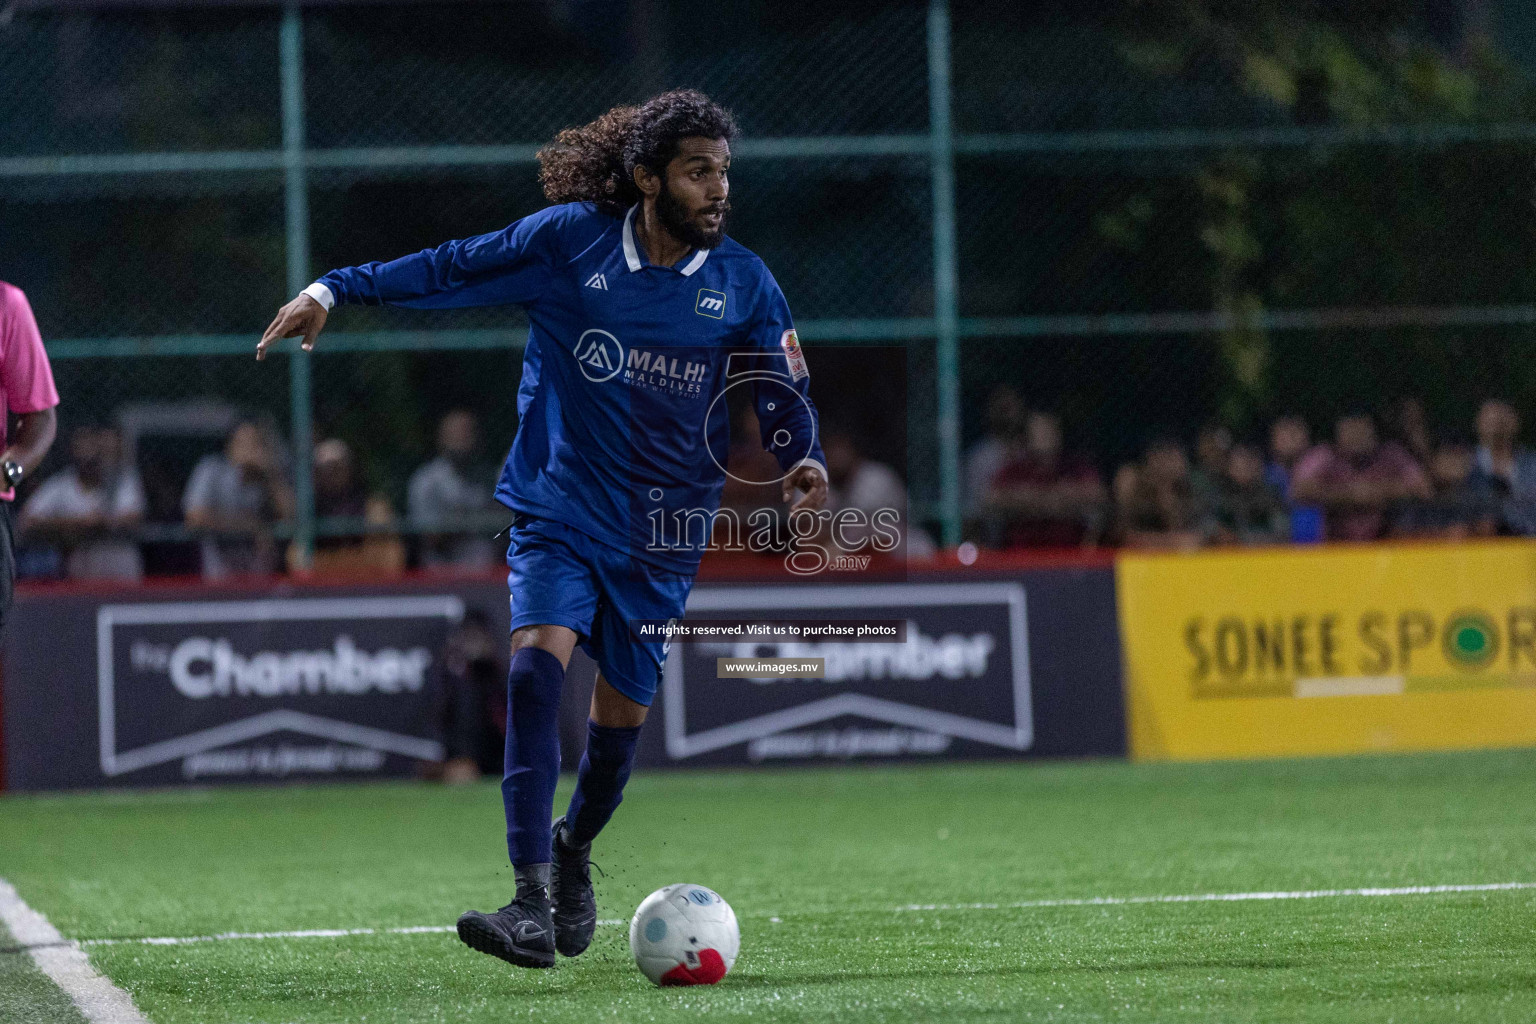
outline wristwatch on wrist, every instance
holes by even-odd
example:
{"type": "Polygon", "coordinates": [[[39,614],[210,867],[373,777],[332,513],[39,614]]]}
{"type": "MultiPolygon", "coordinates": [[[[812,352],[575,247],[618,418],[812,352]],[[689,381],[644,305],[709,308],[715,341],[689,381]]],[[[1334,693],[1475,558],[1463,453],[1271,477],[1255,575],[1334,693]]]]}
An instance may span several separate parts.
{"type": "Polygon", "coordinates": [[[8,487],[13,488],[17,486],[23,478],[25,470],[21,464],[13,460],[5,460],[0,466],[0,472],[4,477],[8,487]]]}

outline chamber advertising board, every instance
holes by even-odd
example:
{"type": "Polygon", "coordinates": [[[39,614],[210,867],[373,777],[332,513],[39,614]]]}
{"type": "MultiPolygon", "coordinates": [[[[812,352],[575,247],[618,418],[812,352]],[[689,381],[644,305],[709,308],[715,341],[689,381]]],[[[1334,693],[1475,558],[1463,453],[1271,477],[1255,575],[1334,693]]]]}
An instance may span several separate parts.
{"type": "Polygon", "coordinates": [[[808,638],[691,640],[675,643],[665,666],[662,690],[666,751],[671,761],[707,763],[869,757],[999,756],[1028,752],[1034,741],[1026,590],[1020,581],[964,583],[924,583],[701,588],[689,599],[687,621],[800,622],[808,638]],[[897,621],[904,626],[900,642],[813,630],[817,618],[855,630],[858,623],[897,621]],[[769,670],[774,660],[804,661],[804,675],[781,675],[769,670]],[[749,674],[754,659],[763,663],[762,675],[749,674]]]}
{"type": "Polygon", "coordinates": [[[248,600],[41,602],[64,614],[48,622],[29,622],[29,602],[19,602],[9,625],[6,704],[8,784],[16,788],[408,775],[419,762],[442,756],[431,713],[440,656],[449,630],[464,614],[464,602],[454,594],[385,596],[273,597],[248,600]]]}

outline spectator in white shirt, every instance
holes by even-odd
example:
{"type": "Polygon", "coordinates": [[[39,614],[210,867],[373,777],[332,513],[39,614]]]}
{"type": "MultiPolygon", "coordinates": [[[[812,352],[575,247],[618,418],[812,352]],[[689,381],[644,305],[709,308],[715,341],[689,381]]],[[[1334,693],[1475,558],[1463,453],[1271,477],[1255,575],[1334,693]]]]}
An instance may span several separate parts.
{"type": "Polygon", "coordinates": [[[114,427],[81,426],[73,431],[70,441],[70,466],[43,481],[21,511],[20,527],[29,536],[50,540],[66,550],[65,568],[68,578],[79,580],[141,580],[144,570],[139,547],[127,534],[140,524],[145,513],[145,496],[136,470],[123,464],[121,436],[114,427]]]}
{"type": "Polygon", "coordinates": [[[878,549],[883,540],[877,523],[894,521],[901,540],[892,551],[898,556],[923,558],[933,554],[936,546],[928,534],[910,522],[907,490],[900,476],[890,466],[865,458],[850,434],[834,429],[823,433],[823,445],[829,478],[829,493],[827,508],[835,514],[844,509],[860,509],[867,527],[843,527],[832,541],[849,552],[878,549]],[[892,519],[876,520],[876,513],[884,511],[892,519]]]}
{"type": "Polygon", "coordinates": [[[204,579],[215,580],[238,574],[271,574],[281,565],[270,526],[294,516],[294,494],[283,473],[276,447],[257,423],[246,421],[239,423],[228,436],[223,452],[205,456],[195,467],[182,498],[187,529],[202,533],[202,566],[204,579]]]}
{"type": "Polygon", "coordinates": [[[966,452],[964,468],[964,498],[966,515],[977,515],[982,511],[990,492],[992,482],[999,470],[1014,457],[1017,442],[1023,434],[1026,418],[1025,406],[1016,390],[1007,384],[999,384],[992,390],[987,403],[987,433],[966,452]]]}
{"type": "Polygon", "coordinates": [[[416,470],[408,483],[408,515],[415,524],[433,531],[421,535],[421,564],[425,567],[481,568],[501,563],[500,550],[485,528],[487,517],[500,509],[493,496],[493,482],[489,472],[476,472],[479,441],[477,422],[469,411],[457,410],[448,413],[440,422],[437,439],[438,456],[416,470]]]}

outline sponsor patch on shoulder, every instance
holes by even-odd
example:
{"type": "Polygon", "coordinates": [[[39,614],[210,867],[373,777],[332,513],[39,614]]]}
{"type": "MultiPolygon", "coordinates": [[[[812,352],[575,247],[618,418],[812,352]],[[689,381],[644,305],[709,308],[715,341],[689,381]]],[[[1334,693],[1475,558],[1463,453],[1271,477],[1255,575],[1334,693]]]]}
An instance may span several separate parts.
{"type": "Polygon", "coordinates": [[[809,372],[803,353],[798,340],[797,332],[793,329],[784,331],[781,340],[781,346],[784,352],[792,378],[797,381],[808,378],[809,372]]]}

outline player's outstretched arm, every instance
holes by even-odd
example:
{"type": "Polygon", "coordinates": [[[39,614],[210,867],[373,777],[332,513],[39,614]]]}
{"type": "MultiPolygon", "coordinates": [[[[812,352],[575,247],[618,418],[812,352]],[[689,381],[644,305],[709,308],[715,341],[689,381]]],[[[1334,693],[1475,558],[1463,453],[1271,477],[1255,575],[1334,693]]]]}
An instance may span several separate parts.
{"type": "Polygon", "coordinates": [[[257,360],[264,360],[268,348],[282,338],[302,337],[301,347],[306,351],[312,351],[316,338],[326,323],[328,311],[322,304],[307,294],[302,294],[282,307],[259,341],[256,354],[257,360]]]}
{"type": "Polygon", "coordinates": [[[440,309],[495,305],[529,305],[539,300],[550,279],[550,269],[560,259],[557,229],[561,216],[569,216],[569,206],[556,206],[522,219],[497,232],[448,242],[386,263],[377,262],[332,270],[280,310],[258,345],[257,359],[263,359],[268,348],[284,337],[303,337],[302,349],[311,350],[332,305],[351,303],[425,309],[440,309]]]}

